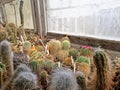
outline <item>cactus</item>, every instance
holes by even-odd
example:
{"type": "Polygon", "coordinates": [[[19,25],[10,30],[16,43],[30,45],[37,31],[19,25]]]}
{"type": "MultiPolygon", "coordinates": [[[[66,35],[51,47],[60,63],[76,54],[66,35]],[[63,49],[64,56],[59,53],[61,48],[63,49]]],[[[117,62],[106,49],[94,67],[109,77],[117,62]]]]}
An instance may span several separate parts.
{"type": "Polygon", "coordinates": [[[63,65],[64,64],[68,66],[72,66],[72,61],[71,57],[68,57],[63,61],[63,65]]]}
{"type": "Polygon", "coordinates": [[[1,54],[3,61],[2,59],[2,63],[6,66],[6,72],[2,74],[4,74],[5,75],[4,80],[6,80],[2,83],[6,83],[6,81],[8,81],[13,74],[13,66],[12,53],[11,47],[9,42],[5,40],[1,42],[0,49],[0,56],[1,54]]]}
{"type": "Polygon", "coordinates": [[[53,72],[50,88],[49,86],[49,90],[78,90],[78,87],[76,79],[74,75],[71,71],[63,70],[60,70],[56,71],[54,74],[53,72]]]}
{"type": "Polygon", "coordinates": [[[11,42],[16,43],[17,41],[17,27],[12,23],[10,23],[6,25],[6,29],[10,38],[11,42]]]}
{"type": "Polygon", "coordinates": [[[67,35],[60,40],[62,41],[66,40],[70,41],[69,37],[67,35]]]}
{"type": "Polygon", "coordinates": [[[77,50],[73,48],[71,48],[69,52],[69,55],[76,59],[76,58],[78,54],[78,50],[77,50]]]}
{"type": "Polygon", "coordinates": [[[48,79],[47,81],[48,77],[47,79],[48,75],[46,71],[42,71],[40,74],[40,80],[42,87],[43,90],[46,90],[48,85],[48,79]]]}
{"type": "Polygon", "coordinates": [[[82,63],[76,63],[76,66],[77,70],[83,72],[87,78],[88,78],[88,77],[90,73],[90,65],[84,62],[80,62],[82,63]]]}
{"type": "Polygon", "coordinates": [[[25,41],[23,44],[23,49],[24,53],[29,55],[31,50],[31,43],[29,41],[25,41]]]}
{"type": "Polygon", "coordinates": [[[56,54],[60,49],[61,51],[62,45],[61,47],[61,42],[58,40],[54,40],[54,39],[50,41],[49,41],[47,45],[48,45],[48,49],[50,53],[50,54],[55,55],[56,55],[56,54]]]}
{"type": "Polygon", "coordinates": [[[34,60],[32,60],[31,62],[30,60],[29,66],[34,73],[38,74],[38,73],[40,70],[39,62],[34,60]]]}
{"type": "Polygon", "coordinates": [[[24,72],[20,73],[20,74],[14,81],[14,85],[13,83],[14,87],[13,85],[13,90],[30,90],[36,87],[37,83],[37,79],[36,75],[32,74],[34,73],[28,72],[24,72]]]}
{"type": "Polygon", "coordinates": [[[31,72],[31,70],[28,66],[24,64],[20,64],[15,71],[13,76],[11,78],[5,85],[2,89],[3,90],[12,90],[13,86],[14,79],[19,76],[20,73],[25,72],[31,72]]]}
{"type": "Polygon", "coordinates": [[[77,62],[79,63],[84,62],[88,64],[90,64],[90,59],[86,57],[82,56],[79,56],[76,61],[77,62]]]}
{"type": "Polygon", "coordinates": [[[50,74],[53,68],[54,62],[50,60],[46,61],[44,65],[44,69],[49,73],[47,74],[50,74]]]}
{"type": "Polygon", "coordinates": [[[77,84],[78,83],[80,89],[81,86],[81,90],[87,90],[87,82],[85,76],[82,72],[78,71],[76,73],[77,84]]]}
{"type": "Polygon", "coordinates": [[[0,30],[0,41],[5,40],[8,36],[8,34],[6,30],[0,30]]]}
{"type": "Polygon", "coordinates": [[[37,46],[36,47],[37,51],[39,52],[44,51],[44,47],[40,45],[39,45],[37,46]]]}
{"type": "Polygon", "coordinates": [[[57,54],[56,56],[59,61],[63,62],[65,59],[66,58],[68,57],[69,53],[67,50],[60,50],[57,54]]]}
{"type": "Polygon", "coordinates": [[[68,50],[70,47],[71,46],[70,41],[66,40],[65,40],[63,41],[62,42],[62,49],[64,50],[68,50]]]}
{"type": "Polygon", "coordinates": [[[112,80],[111,75],[112,77],[111,72],[109,59],[106,53],[102,51],[96,51],[94,56],[93,59],[94,57],[94,61],[97,71],[96,69],[96,74],[94,78],[93,76],[93,82],[91,82],[94,87],[93,86],[92,90],[110,90],[110,89],[112,85],[111,86],[112,80]]]}

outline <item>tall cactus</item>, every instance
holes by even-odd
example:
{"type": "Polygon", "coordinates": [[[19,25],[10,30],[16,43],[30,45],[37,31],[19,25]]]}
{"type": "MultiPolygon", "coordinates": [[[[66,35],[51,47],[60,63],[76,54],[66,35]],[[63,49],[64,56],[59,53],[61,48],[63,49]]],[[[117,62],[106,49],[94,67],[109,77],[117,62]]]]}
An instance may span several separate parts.
{"type": "Polygon", "coordinates": [[[1,42],[0,49],[0,55],[1,55],[3,59],[2,62],[6,67],[6,72],[4,73],[5,77],[4,75],[4,81],[5,79],[4,83],[10,79],[10,78],[13,74],[13,66],[12,53],[10,45],[11,44],[7,41],[5,40],[1,42]]]}
{"type": "Polygon", "coordinates": [[[36,75],[32,74],[34,73],[28,72],[22,72],[24,73],[20,73],[18,77],[14,80],[14,83],[13,90],[31,90],[36,87],[37,83],[37,79],[36,75]]]}
{"type": "Polygon", "coordinates": [[[110,90],[112,80],[111,75],[112,77],[111,72],[109,59],[105,52],[101,51],[96,51],[94,56],[93,59],[94,57],[94,62],[96,66],[97,72],[96,70],[96,74],[94,78],[93,82],[91,82],[94,87],[93,86],[92,90],[110,90]]]}
{"type": "Polygon", "coordinates": [[[78,87],[76,79],[74,75],[71,71],[65,70],[58,70],[58,71],[54,73],[52,79],[51,84],[49,90],[78,90],[78,87]]]}

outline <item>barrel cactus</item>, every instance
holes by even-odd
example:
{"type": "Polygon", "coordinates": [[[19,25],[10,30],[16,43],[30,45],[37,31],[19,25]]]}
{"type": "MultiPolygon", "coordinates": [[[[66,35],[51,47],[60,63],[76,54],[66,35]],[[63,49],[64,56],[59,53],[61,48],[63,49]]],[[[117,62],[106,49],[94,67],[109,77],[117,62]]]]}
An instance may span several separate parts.
{"type": "Polygon", "coordinates": [[[57,54],[56,56],[59,62],[60,60],[62,63],[65,59],[66,58],[70,55],[69,54],[68,50],[60,50],[57,54]]]}
{"type": "Polygon", "coordinates": [[[53,72],[50,88],[49,86],[49,90],[78,90],[78,87],[76,79],[74,75],[71,71],[65,70],[57,70],[54,74],[53,72]]]}
{"type": "Polygon", "coordinates": [[[76,74],[77,83],[78,83],[80,89],[81,87],[81,90],[87,90],[87,83],[85,75],[81,72],[79,71],[77,71],[76,74]]]}
{"type": "Polygon", "coordinates": [[[52,39],[54,40],[49,41],[47,45],[48,45],[48,49],[50,53],[50,54],[55,55],[56,55],[56,54],[60,49],[61,51],[62,45],[61,47],[61,42],[58,40],[52,39]]]}
{"type": "Polygon", "coordinates": [[[4,83],[10,79],[10,78],[13,74],[14,73],[13,68],[13,62],[12,58],[13,60],[12,53],[12,52],[10,44],[8,41],[5,40],[1,42],[0,49],[0,56],[1,54],[3,61],[2,59],[2,63],[6,66],[6,72],[3,74],[7,77],[4,77],[4,81],[5,79],[4,83]]]}
{"type": "Polygon", "coordinates": [[[78,50],[74,48],[71,48],[69,52],[69,55],[76,59],[78,54],[78,50]]]}
{"type": "Polygon", "coordinates": [[[93,76],[94,80],[93,81],[95,82],[91,82],[94,87],[92,90],[94,89],[95,90],[110,90],[111,86],[112,79],[111,76],[110,62],[108,57],[106,53],[102,51],[98,50],[100,51],[96,51],[94,57],[93,56],[94,60],[94,61],[97,71],[96,69],[96,74],[94,78],[93,76]]]}
{"type": "Polygon", "coordinates": [[[79,63],[84,62],[88,64],[90,64],[90,59],[86,57],[82,56],[79,56],[76,61],[77,62],[79,63]]]}
{"type": "Polygon", "coordinates": [[[36,48],[38,52],[44,51],[44,47],[40,45],[37,45],[36,48]]]}
{"type": "Polygon", "coordinates": [[[13,85],[13,90],[30,90],[36,87],[37,83],[37,79],[36,75],[32,74],[34,73],[28,72],[22,72],[24,73],[20,73],[20,74],[14,81],[14,85],[13,83],[14,87],[13,85]]]}
{"type": "Polygon", "coordinates": [[[25,54],[30,54],[31,48],[31,43],[29,41],[25,41],[23,44],[23,50],[25,54]]]}
{"type": "Polygon", "coordinates": [[[72,66],[73,63],[71,57],[67,57],[63,62],[63,64],[67,65],[68,66],[72,66]]]}
{"type": "Polygon", "coordinates": [[[68,50],[70,47],[71,46],[70,41],[66,40],[65,40],[63,41],[62,42],[62,49],[64,50],[68,50]]]}

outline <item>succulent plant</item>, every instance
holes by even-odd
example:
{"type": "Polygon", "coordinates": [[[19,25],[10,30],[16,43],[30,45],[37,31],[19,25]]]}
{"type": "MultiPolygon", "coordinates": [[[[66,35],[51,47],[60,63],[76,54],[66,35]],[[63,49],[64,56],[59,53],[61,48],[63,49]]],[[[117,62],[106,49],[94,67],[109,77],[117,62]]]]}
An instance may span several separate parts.
{"type": "Polygon", "coordinates": [[[13,85],[13,90],[30,90],[36,87],[37,85],[37,79],[36,75],[32,74],[34,73],[28,72],[23,72],[21,73],[20,73],[18,77],[14,80],[14,85],[13,83],[14,87],[13,85]]]}
{"type": "Polygon", "coordinates": [[[13,68],[13,62],[12,58],[13,60],[12,53],[12,52],[10,44],[8,41],[5,40],[1,42],[0,49],[0,54],[2,58],[2,62],[6,67],[6,72],[2,74],[4,74],[5,75],[4,80],[3,84],[4,82],[5,84],[7,80],[8,81],[13,74],[14,73],[13,68]]]}
{"type": "Polygon", "coordinates": [[[70,55],[69,54],[68,50],[60,50],[57,54],[56,56],[59,61],[63,62],[65,59],[66,58],[70,55]]]}
{"type": "Polygon", "coordinates": [[[31,70],[28,66],[24,64],[20,64],[15,71],[14,74],[10,79],[9,81],[8,79],[8,81],[2,89],[3,90],[13,90],[13,87],[14,79],[18,77],[20,73],[27,72],[31,72],[31,70]]]}
{"type": "Polygon", "coordinates": [[[36,47],[37,51],[39,52],[44,51],[44,47],[40,45],[39,45],[37,46],[36,47]]]}
{"type": "Polygon", "coordinates": [[[23,44],[23,50],[25,54],[29,55],[31,50],[31,43],[29,41],[25,41],[23,44]]]}
{"type": "Polygon", "coordinates": [[[78,87],[76,79],[74,75],[71,71],[67,70],[60,70],[56,71],[54,74],[53,72],[50,88],[49,86],[49,90],[78,90],[78,87]]]}
{"type": "Polygon", "coordinates": [[[50,54],[55,55],[60,49],[61,51],[62,45],[61,47],[61,42],[58,40],[52,39],[54,40],[50,40],[47,45],[48,45],[48,49],[50,53],[50,54]]]}
{"type": "Polygon", "coordinates": [[[68,50],[70,47],[71,46],[70,41],[66,40],[65,40],[63,41],[62,42],[62,49],[64,50],[68,50]]]}
{"type": "Polygon", "coordinates": [[[68,57],[63,61],[63,65],[64,64],[68,66],[72,66],[72,61],[71,57],[68,57]]]}
{"type": "Polygon", "coordinates": [[[84,62],[80,62],[82,63],[76,63],[76,66],[77,70],[83,72],[85,75],[87,79],[90,73],[90,65],[84,62]]]}
{"type": "Polygon", "coordinates": [[[76,61],[77,62],[79,63],[84,62],[88,64],[90,64],[90,59],[86,57],[82,56],[79,56],[76,61]]]}
{"type": "Polygon", "coordinates": [[[16,43],[17,41],[17,27],[14,25],[16,24],[10,23],[6,25],[6,29],[10,38],[11,42],[12,42],[16,43]]]}
{"type": "Polygon", "coordinates": [[[0,30],[0,41],[5,40],[8,36],[8,34],[6,30],[0,30]]]}
{"type": "Polygon", "coordinates": [[[40,72],[40,67],[38,61],[34,60],[32,60],[31,62],[30,60],[29,66],[34,73],[38,74],[39,70],[40,72]]]}
{"type": "Polygon", "coordinates": [[[54,62],[50,60],[46,61],[44,65],[44,69],[49,73],[47,74],[50,74],[53,68],[54,62]]]}
{"type": "Polygon", "coordinates": [[[93,76],[93,82],[91,82],[94,87],[94,88],[91,89],[94,90],[92,89],[96,90],[110,90],[110,89],[112,85],[111,86],[112,80],[111,75],[112,77],[110,66],[110,62],[108,57],[106,53],[102,51],[99,50],[95,52],[94,58],[94,62],[97,70],[96,69],[96,74],[94,78],[93,76]]]}
{"type": "Polygon", "coordinates": [[[64,37],[62,37],[61,41],[67,40],[70,41],[69,37],[67,35],[64,37]]]}
{"type": "Polygon", "coordinates": [[[81,87],[81,90],[87,90],[87,83],[86,78],[84,74],[85,73],[83,73],[79,71],[77,71],[76,74],[77,83],[78,83],[80,89],[81,87]]]}
{"type": "Polygon", "coordinates": [[[74,58],[76,58],[78,54],[78,50],[74,48],[71,48],[69,52],[69,55],[73,57],[74,58]]]}
{"type": "Polygon", "coordinates": [[[47,73],[44,69],[44,71],[41,71],[40,76],[40,80],[42,87],[43,90],[46,90],[48,86],[48,79],[47,81],[48,77],[47,79],[48,75],[47,73]]]}

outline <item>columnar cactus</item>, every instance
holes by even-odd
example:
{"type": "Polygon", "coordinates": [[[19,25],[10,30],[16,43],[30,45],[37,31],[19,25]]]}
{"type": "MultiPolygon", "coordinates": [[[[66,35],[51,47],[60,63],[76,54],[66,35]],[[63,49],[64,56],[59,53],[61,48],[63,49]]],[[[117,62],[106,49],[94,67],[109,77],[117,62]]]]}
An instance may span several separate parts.
{"type": "Polygon", "coordinates": [[[82,72],[78,71],[76,73],[77,84],[78,83],[80,89],[81,87],[81,90],[87,90],[87,82],[85,76],[82,72]]]}
{"type": "Polygon", "coordinates": [[[70,41],[66,40],[65,40],[63,41],[62,42],[62,49],[64,50],[68,50],[70,47],[71,46],[70,41]]]}
{"type": "Polygon", "coordinates": [[[13,60],[12,56],[12,52],[10,44],[8,41],[5,40],[1,42],[0,49],[0,56],[1,54],[3,61],[2,59],[2,63],[6,66],[6,73],[3,74],[7,77],[4,77],[4,81],[5,79],[4,83],[10,79],[10,78],[13,74],[13,62],[12,58],[13,60]]]}
{"type": "Polygon", "coordinates": [[[110,90],[112,80],[111,76],[111,72],[109,59],[105,52],[101,51],[96,51],[94,57],[94,62],[96,66],[97,71],[96,72],[96,76],[94,77],[95,81],[94,79],[95,82],[94,83],[92,82],[91,81],[92,85],[94,85],[94,88],[91,90],[110,90]]]}
{"type": "Polygon", "coordinates": [[[13,83],[14,87],[13,85],[13,90],[31,90],[37,86],[37,79],[36,75],[32,74],[34,73],[28,72],[22,72],[24,73],[20,73],[20,74],[14,81],[14,85],[13,83]]]}
{"type": "Polygon", "coordinates": [[[47,45],[48,45],[48,49],[50,53],[50,54],[55,55],[56,55],[56,54],[60,49],[61,51],[62,46],[60,41],[58,40],[56,40],[52,39],[54,40],[49,41],[47,45]]]}
{"type": "Polygon", "coordinates": [[[71,71],[63,70],[58,70],[57,72],[53,73],[51,84],[49,88],[49,90],[78,90],[78,87],[76,79],[74,75],[71,71]]]}

